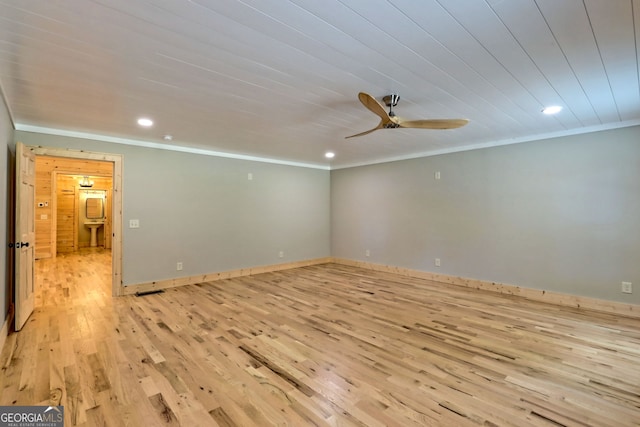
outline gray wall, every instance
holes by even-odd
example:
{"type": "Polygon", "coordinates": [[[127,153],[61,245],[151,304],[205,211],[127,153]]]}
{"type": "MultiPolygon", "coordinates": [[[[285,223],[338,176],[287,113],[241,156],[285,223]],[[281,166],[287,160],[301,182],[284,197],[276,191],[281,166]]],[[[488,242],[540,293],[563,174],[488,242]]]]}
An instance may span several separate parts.
{"type": "Polygon", "coordinates": [[[330,171],[184,153],[81,139],[16,131],[15,139],[26,144],[124,154],[123,189],[123,282],[127,285],[257,266],[276,264],[330,256],[330,171]],[[129,219],[140,219],[140,229],[128,229],[129,219]],[[175,271],[178,260],[184,263],[184,271],[175,271]],[[284,252],[284,258],[279,258],[279,251],[284,252]],[[250,172],[254,180],[247,180],[250,172]]]}
{"type": "Polygon", "coordinates": [[[640,127],[628,128],[396,162],[332,171],[331,178],[332,255],[336,257],[478,279],[635,304],[640,304],[640,127]],[[631,281],[635,287],[633,295],[621,294],[621,281],[631,281]],[[434,180],[435,171],[441,171],[441,181],[434,180]],[[435,267],[434,258],[441,258],[441,267],[435,267]]]}
{"type": "Polygon", "coordinates": [[[10,277],[12,269],[9,264],[12,263],[13,258],[9,256],[7,246],[12,240],[11,232],[13,228],[9,222],[12,217],[10,214],[9,197],[12,193],[8,185],[13,182],[10,178],[9,174],[13,171],[11,160],[15,154],[15,145],[13,142],[13,126],[2,94],[0,91],[0,164],[4,166],[5,172],[0,175],[0,220],[2,225],[0,228],[0,276],[2,283],[0,294],[0,306],[2,309],[2,318],[0,318],[0,326],[4,323],[11,301],[9,301],[9,290],[12,285],[12,278],[10,277]]]}

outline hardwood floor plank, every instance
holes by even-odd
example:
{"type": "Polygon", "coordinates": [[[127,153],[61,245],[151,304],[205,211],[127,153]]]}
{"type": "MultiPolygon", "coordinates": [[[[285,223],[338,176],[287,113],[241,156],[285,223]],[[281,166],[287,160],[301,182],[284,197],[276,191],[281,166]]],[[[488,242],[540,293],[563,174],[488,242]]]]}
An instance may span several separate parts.
{"type": "Polygon", "coordinates": [[[209,413],[213,420],[221,427],[236,427],[237,425],[233,421],[226,413],[223,408],[219,407],[212,409],[209,413]]]}
{"type": "Polygon", "coordinates": [[[64,367],[65,387],[65,391],[63,395],[62,403],[65,408],[65,424],[76,425],[86,422],[86,411],[88,408],[85,404],[81,388],[81,379],[78,372],[77,366],[72,365],[64,367]]]}
{"type": "Polygon", "coordinates": [[[180,426],[180,424],[172,410],[167,403],[161,393],[157,393],[149,397],[149,400],[159,416],[162,425],[173,426],[180,426]]]}

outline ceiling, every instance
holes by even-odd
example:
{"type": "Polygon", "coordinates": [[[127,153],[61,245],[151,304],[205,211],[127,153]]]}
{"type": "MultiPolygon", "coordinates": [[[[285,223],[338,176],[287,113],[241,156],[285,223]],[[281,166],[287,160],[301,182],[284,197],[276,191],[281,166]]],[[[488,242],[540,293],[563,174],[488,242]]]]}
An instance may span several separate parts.
{"type": "Polygon", "coordinates": [[[16,129],[88,137],[127,143],[172,145],[234,156],[249,156],[330,169],[640,124],[639,48],[640,44],[640,0],[246,0],[0,0],[0,83],[16,129]],[[382,129],[357,139],[344,137],[375,127],[380,120],[357,100],[360,90],[379,98],[394,92],[402,97],[394,112],[405,119],[466,118],[471,123],[456,130],[382,129]],[[565,108],[553,117],[541,114],[542,107],[553,104],[565,108]],[[135,121],[143,115],[154,120],[153,128],[141,128],[135,121]],[[335,151],[332,161],[324,158],[325,151],[335,151]],[[165,133],[174,136],[172,141],[163,140],[165,133]]]}

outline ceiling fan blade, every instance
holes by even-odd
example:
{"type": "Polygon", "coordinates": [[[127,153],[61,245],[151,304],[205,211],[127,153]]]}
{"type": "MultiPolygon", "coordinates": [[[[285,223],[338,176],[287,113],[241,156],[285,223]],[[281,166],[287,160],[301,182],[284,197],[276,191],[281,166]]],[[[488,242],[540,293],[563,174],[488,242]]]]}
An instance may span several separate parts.
{"type": "Polygon", "coordinates": [[[389,115],[386,111],[382,104],[381,104],[374,98],[370,95],[361,91],[358,95],[360,102],[368,109],[372,112],[377,115],[382,119],[383,123],[387,123],[392,120],[389,115]]]}
{"type": "Polygon", "coordinates": [[[382,120],[378,125],[378,126],[372,129],[368,130],[364,132],[349,136],[345,137],[345,139],[361,136],[368,134],[379,129],[380,129],[384,128],[384,124],[382,120]]]}
{"type": "Polygon", "coordinates": [[[453,129],[461,127],[466,125],[469,121],[466,119],[428,119],[426,120],[415,120],[405,121],[399,120],[398,123],[399,127],[404,128],[438,129],[453,129]]]}

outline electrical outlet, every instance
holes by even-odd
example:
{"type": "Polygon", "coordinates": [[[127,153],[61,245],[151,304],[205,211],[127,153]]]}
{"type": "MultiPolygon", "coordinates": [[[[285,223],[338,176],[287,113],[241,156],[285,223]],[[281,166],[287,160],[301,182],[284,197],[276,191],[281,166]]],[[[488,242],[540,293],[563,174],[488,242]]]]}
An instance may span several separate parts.
{"type": "Polygon", "coordinates": [[[177,262],[176,266],[176,270],[179,271],[183,270],[183,262],[177,262]]]}
{"type": "Polygon", "coordinates": [[[284,252],[282,251],[280,251],[278,255],[279,258],[283,258],[284,256],[284,252]]]}
{"type": "Polygon", "coordinates": [[[440,258],[435,258],[435,261],[434,262],[436,267],[440,267],[441,266],[441,262],[440,258]]]}
{"type": "Polygon", "coordinates": [[[632,283],[630,282],[622,282],[621,287],[621,292],[624,293],[631,294],[632,292],[632,283]]]}
{"type": "Polygon", "coordinates": [[[129,228],[139,228],[140,226],[139,220],[137,219],[130,219],[129,222],[129,228]]]}
{"type": "Polygon", "coordinates": [[[441,173],[440,171],[436,171],[434,174],[434,179],[436,180],[440,180],[441,178],[441,173]]]}
{"type": "Polygon", "coordinates": [[[370,251],[368,248],[365,252],[365,256],[368,257],[370,257],[370,251]]]}

